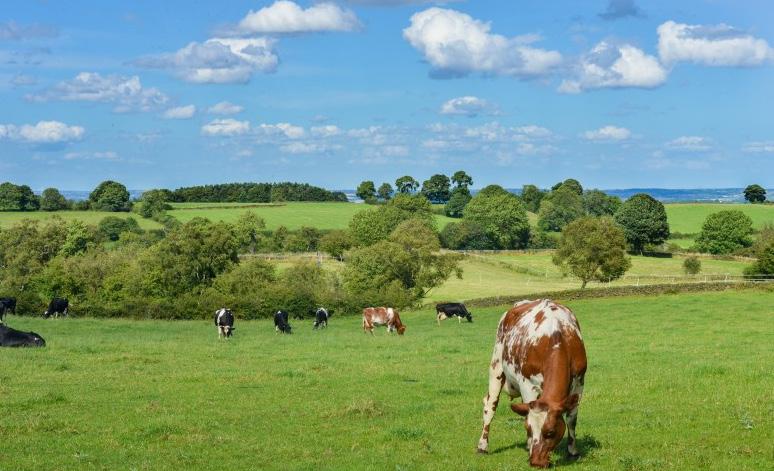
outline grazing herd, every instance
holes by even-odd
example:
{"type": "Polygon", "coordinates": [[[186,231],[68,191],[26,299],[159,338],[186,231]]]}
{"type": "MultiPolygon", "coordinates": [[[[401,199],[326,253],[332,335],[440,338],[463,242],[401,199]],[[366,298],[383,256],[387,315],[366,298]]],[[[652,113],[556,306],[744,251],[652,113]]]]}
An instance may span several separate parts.
{"type": "MultiPolygon", "coordinates": [[[[550,455],[568,432],[567,451],[570,458],[578,458],[575,429],[577,422],[578,406],[583,391],[587,360],[579,324],[574,314],[566,307],[547,299],[533,301],[520,301],[504,314],[500,320],[489,370],[489,387],[483,402],[483,426],[478,445],[479,453],[488,453],[490,428],[502,390],[512,399],[519,397],[521,401],[510,403],[511,409],[524,419],[530,466],[544,468],[550,467],[550,455]]],[[[45,340],[35,332],[22,332],[4,325],[5,314],[16,312],[16,298],[0,298],[0,347],[42,347],[46,345],[45,340]]],[[[388,333],[405,334],[406,329],[397,310],[391,307],[367,307],[362,311],[362,325],[364,333],[374,334],[374,326],[385,326],[388,333]]],[[[436,304],[436,319],[439,326],[442,320],[454,317],[472,322],[472,314],[460,303],[436,304]]],[[[220,339],[231,338],[235,329],[233,311],[224,307],[215,312],[214,322],[220,339]]],[[[69,304],[66,298],[52,298],[43,316],[47,318],[68,315],[69,304]]],[[[334,311],[321,307],[308,313],[314,317],[313,330],[326,329],[334,311]]],[[[280,310],[274,314],[275,333],[292,334],[288,311],[280,310]]]]}

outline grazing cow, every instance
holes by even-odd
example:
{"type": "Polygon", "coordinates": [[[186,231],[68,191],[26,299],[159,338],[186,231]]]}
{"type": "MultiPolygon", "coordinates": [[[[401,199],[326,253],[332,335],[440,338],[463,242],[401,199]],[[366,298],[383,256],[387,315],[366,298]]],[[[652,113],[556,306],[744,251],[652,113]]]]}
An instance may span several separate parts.
{"type": "Polygon", "coordinates": [[[440,326],[440,321],[452,317],[457,317],[459,322],[461,323],[462,318],[466,318],[468,322],[473,322],[472,315],[466,308],[464,304],[460,303],[441,303],[443,304],[436,304],[437,318],[438,325],[440,326]]]}
{"type": "Polygon", "coordinates": [[[234,323],[234,319],[233,312],[229,309],[223,308],[215,312],[215,317],[214,319],[215,325],[218,330],[219,338],[230,338],[235,328],[233,327],[234,323]]]}
{"type": "Polygon", "coordinates": [[[291,334],[291,327],[288,321],[288,312],[281,310],[276,312],[274,316],[275,332],[280,332],[286,334],[291,334]]]}
{"type": "Polygon", "coordinates": [[[44,339],[39,335],[33,332],[24,332],[8,327],[4,325],[0,325],[0,347],[44,347],[46,344],[44,339]]]}
{"type": "Polygon", "coordinates": [[[520,395],[522,403],[511,403],[511,410],[526,418],[525,423],[530,466],[548,468],[550,454],[562,440],[565,430],[565,415],[568,432],[568,455],[573,458],[578,456],[575,431],[579,401],[582,394],[587,363],[585,349],[577,319],[569,309],[550,300],[544,299],[535,301],[521,301],[503,315],[499,325],[489,372],[489,390],[484,400],[483,417],[483,428],[478,447],[479,452],[486,453],[488,449],[489,428],[503,387],[511,399],[520,395]]]}
{"type": "Polygon", "coordinates": [[[335,312],[332,310],[328,310],[322,307],[321,307],[315,311],[315,316],[314,329],[316,330],[319,328],[327,328],[328,320],[333,314],[335,312]]]}
{"type": "Polygon", "coordinates": [[[369,332],[373,335],[374,326],[387,326],[387,332],[389,333],[397,331],[399,335],[403,335],[406,329],[405,325],[401,322],[398,311],[392,308],[382,307],[371,307],[363,309],[363,326],[364,332],[371,331],[369,332]]]}
{"type": "Polygon", "coordinates": [[[7,312],[12,312],[15,316],[16,312],[16,298],[12,297],[2,297],[0,300],[0,324],[4,322],[4,318],[7,312]]]}
{"type": "Polygon", "coordinates": [[[66,298],[62,298],[54,297],[50,302],[47,309],[43,315],[46,319],[53,315],[57,319],[60,313],[64,316],[68,316],[69,303],[66,298]]]}

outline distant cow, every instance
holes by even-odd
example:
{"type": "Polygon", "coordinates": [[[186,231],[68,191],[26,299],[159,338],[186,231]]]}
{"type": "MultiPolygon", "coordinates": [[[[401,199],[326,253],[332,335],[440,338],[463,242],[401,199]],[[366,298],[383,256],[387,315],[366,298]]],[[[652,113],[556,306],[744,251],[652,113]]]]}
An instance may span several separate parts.
{"type": "Polygon", "coordinates": [[[4,323],[4,318],[7,312],[12,312],[15,316],[16,312],[16,298],[12,297],[2,297],[0,300],[0,323],[4,323]]]}
{"type": "Polygon", "coordinates": [[[461,323],[462,318],[466,318],[468,322],[473,322],[472,315],[466,308],[464,304],[460,303],[442,303],[436,305],[437,319],[438,324],[440,327],[440,321],[452,317],[457,317],[459,322],[461,323]]]}
{"type": "Polygon", "coordinates": [[[229,309],[223,308],[215,312],[214,322],[218,332],[219,338],[230,338],[235,330],[234,325],[234,319],[233,312],[229,309]]]}
{"type": "Polygon", "coordinates": [[[8,327],[4,325],[0,325],[0,347],[44,347],[46,344],[44,339],[39,335],[33,332],[24,332],[8,327]]]}
{"type": "Polygon", "coordinates": [[[569,309],[550,300],[545,299],[534,301],[521,301],[503,315],[500,321],[489,371],[489,390],[484,400],[483,417],[483,428],[478,447],[479,452],[486,453],[488,449],[489,430],[503,386],[511,399],[520,395],[522,403],[511,403],[511,409],[525,419],[530,466],[545,468],[550,465],[549,456],[563,438],[565,431],[565,416],[568,433],[567,449],[570,457],[578,457],[575,428],[577,421],[578,405],[582,394],[587,363],[585,348],[577,319],[569,309]]]}
{"type": "Polygon", "coordinates": [[[373,335],[374,326],[387,326],[387,332],[389,333],[397,331],[399,335],[403,335],[406,329],[405,325],[403,325],[400,319],[398,311],[392,308],[382,307],[370,307],[363,310],[363,326],[364,332],[369,332],[373,335]]]}
{"type": "Polygon", "coordinates": [[[57,319],[60,313],[64,316],[68,316],[69,303],[66,298],[62,298],[54,297],[50,302],[47,309],[43,315],[46,319],[53,315],[57,319]]]}
{"type": "Polygon", "coordinates": [[[276,332],[287,334],[291,334],[291,327],[288,321],[289,316],[286,311],[281,310],[274,314],[275,333],[276,332]]]}
{"type": "Polygon", "coordinates": [[[315,316],[314,329],[323,328],[327,328],[328,320],[333,314],[334,310],[328,310],[322,307],[321,307],[315,311],[315,316]]]}

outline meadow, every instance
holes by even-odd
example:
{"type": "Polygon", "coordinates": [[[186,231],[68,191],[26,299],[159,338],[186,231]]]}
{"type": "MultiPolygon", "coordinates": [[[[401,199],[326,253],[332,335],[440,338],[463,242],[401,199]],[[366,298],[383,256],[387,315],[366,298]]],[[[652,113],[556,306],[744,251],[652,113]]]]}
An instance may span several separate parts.
{"type": "MultiPolygon", "coordinates": [[[[511,470],[528,469],[524,427],[503,398],[492,425],[490,455],[477,455],[475,449],[481,426],[481,410],[495,330],[503,308],[474,310],[474,323],[447,321],[439,328],[430,310],[402,314],[408,329],[405,336],[387,335],[380,329],[374,337],[362,333],[359,318],[334,315],[327,331],[312,332],[311,321],[293,321],[294,335],[275,335],[270,321],[238,322],[233,340],[219,341],[211,322],[176,322],[72,319],[49,321],[11,316],[7,321],[16,328],[36,330],[49,341],[46,349],[0,350],[3,368],[0,372],[0,468],[5,470],[128,469],[270,469],[511,470]]],[[[589,360],[585,394],[581,402],[578,426],[580,461],[564,461],[564,441],[553,458],[560,468],[580,470],[770,470],[774,451],[774,378],[771,374],[774,292],[748,290],[716,293],[588,300],[568,303],[580,319],[589,360]]]]}
{"type": "Polygon", "coordinates": [[[685,234],[695,234],[701,231],[701,228],[704,221],[710,214],[724,210],[739,210],[746,214],[752,219],[754,228],[759,229],[766,223],[770,223],[774,222],[774,205],[748,204],[720,204],[698,203],[677,203],[673,204],[665,204],[665,207],[671,232],[677,232],[685,234]]]}
{"type": "Polygon", "coordinates": [[[104,218],[110,216],[115,216],[121,218],[133,217],[139,224],[141,228],[146,230],[153,229],[158,229],[162,227],[159,223],[132,213],[124,213],[93,211],[69,211],[47,212],[42,211],[28,212],[0,212],[0,228],[9,227],[25,219],[44,221],[56,216],[60,217],[66,221],[79,220],[89,225],[97,225],[104,218]]]}

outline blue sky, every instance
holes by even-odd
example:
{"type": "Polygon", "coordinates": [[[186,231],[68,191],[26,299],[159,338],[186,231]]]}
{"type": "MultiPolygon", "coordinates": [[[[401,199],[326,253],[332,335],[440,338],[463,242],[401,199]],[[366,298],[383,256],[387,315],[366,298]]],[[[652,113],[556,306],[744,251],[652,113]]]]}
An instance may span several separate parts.
{"type": "Polygon", "coordinates": [[[129,2],[68,1],[5,1],[0,12],[0,180],[27,184],[35,188],[90,189],[103,179],[116,179],[135,189],[235,181],[303,181],[331,188],[354,188],[360,180],[391,181],[406,173],[420,179],[465,168],[479,187],[492,182],[514,188],[526,183],[548,186],[567,177],[579,178],[587,187],[738,187],[754,182],[774,187],[774,5],[766,1],[700,0],[476,1],[364,0],[332,2],[250,1],[205,2],[144,0],[129,2]]]}

